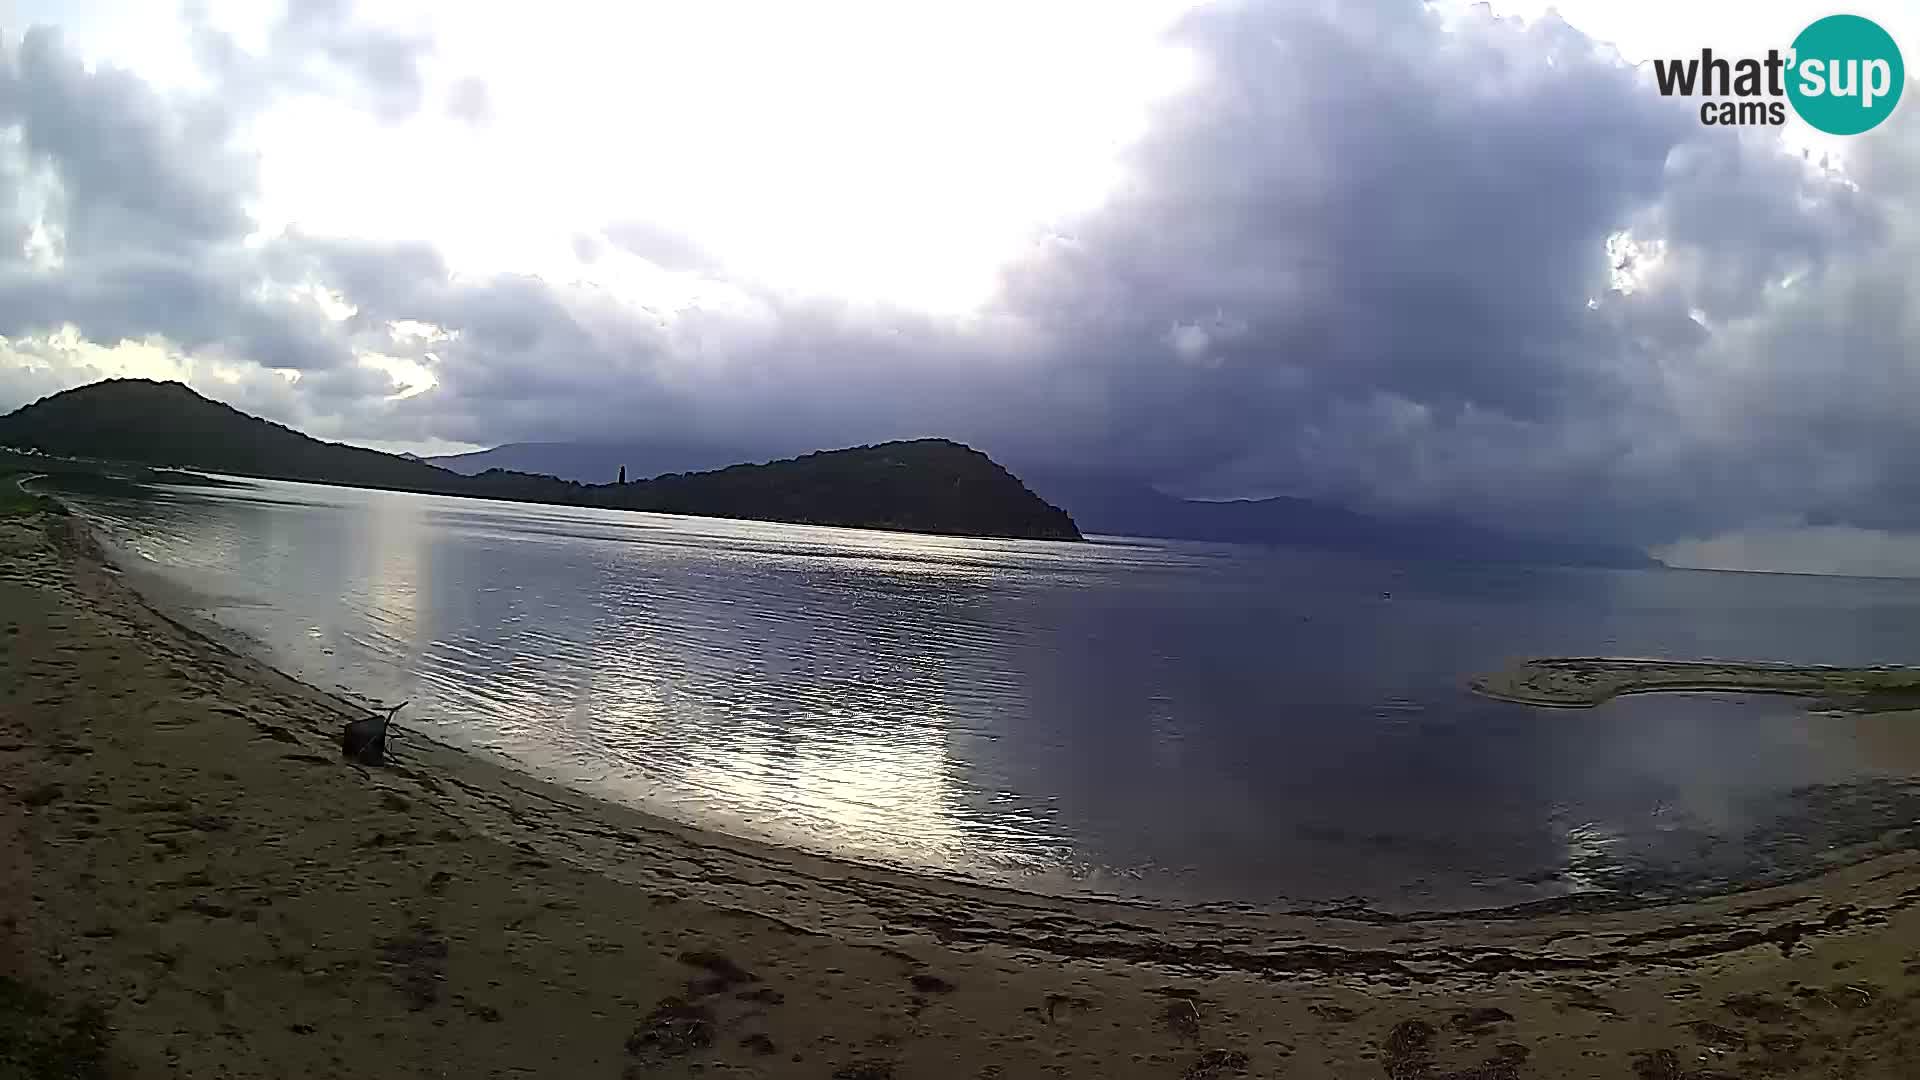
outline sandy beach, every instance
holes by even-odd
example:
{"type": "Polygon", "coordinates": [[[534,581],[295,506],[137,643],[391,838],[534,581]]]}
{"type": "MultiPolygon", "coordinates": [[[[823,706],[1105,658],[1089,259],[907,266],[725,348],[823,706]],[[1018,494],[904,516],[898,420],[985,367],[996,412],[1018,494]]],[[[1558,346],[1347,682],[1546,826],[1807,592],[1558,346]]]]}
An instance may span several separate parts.
{"type": "Polygon", "coordinates": [[[104,1051],[106,1076],[770,1076],[847,1080],[1060,1077],[1386,1077],[1390,1080],[1516,1080],[1520,1078],[1909,1077],[1920,1075],[1920,854],[1910,836],[1884,841],[1863,861],[1836,851],[1832,872],[1791,884],[1665,907],[1436,918],[1335,917],[1069,901],[859,867],[715,836],[573,794],[402,732],[390,766],[365,770],[340,760],[339,729],[361,711],[217,644],[131,588],[73,519],[42,513],[0,519],[0,974],[11,980],[0,1004],[0,1075],[23,1056],[21,1030],[58,1032],[29,1048],[47,1061],[104,1051]],[[21,985],[51,995],[22,1005],[21,985]]]}

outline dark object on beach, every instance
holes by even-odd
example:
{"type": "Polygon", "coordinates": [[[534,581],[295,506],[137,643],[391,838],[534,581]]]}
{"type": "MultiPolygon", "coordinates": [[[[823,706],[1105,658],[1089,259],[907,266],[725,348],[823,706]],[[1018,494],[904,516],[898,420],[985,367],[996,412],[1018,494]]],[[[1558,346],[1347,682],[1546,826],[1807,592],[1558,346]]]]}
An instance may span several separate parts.
{"type": "Polygon", "coordinates": [[[669,997],[661,1000],[627,1039],[625,1049],[629,1055],[657,1060],[684,1055],[712,1045],[714,1029],[714,1014],[706,1006],[687,1002],[677,997],[669,997]]]}
{"type": "Polygon", "coordinates": [[[1437,1031],[1424,1020],[1412,1019],[1397,1024],[1389,1033],[1384,1044],[1384,1061],[1389,1080],[1419,1080],[1431,1071],[1430,1049],[1437,1031]]]}
{"type": "Polygon", "coordinates": [[[104,1011],[92,1003],[63,1002],[38,988],[0,975],[0,1074],[9,1077],[57,1077],[74,1080],[104,1080],[109,1076],[111,1028],[104,1011]]]}
{"type": "Polygon", "coordinates": [[[342,743],[343,755],[347,760],[364,765],[381,765],[384,761],[388,729],[397,714],[408,703],[404,702],[395,706],[384,716],[375,715],[350,722],[345,726],[342,743]]]}
{"type": "Polygon", "coordinates": [[[1669,1048],[1650,1051],[1644,1051],[1636,1055],[1633,1061],[1634,1075],[1641,1080],[1684,1080],[1683,1070],[1678,1057],[1669,1048]]]}
{"type": "Polygon", "coordinates": [[[1161,1013],[1161,1020],[1168,1029],[1183,1039],[1193,1039],[1199,1036],[1201,1028],[1201,1016],[1199,1008],[1193,998],[1182,996],[1168,1003],[1161,1013]]]}
{"type": "Polygon", "coordinates": [[[21,798],[22,803],[29,808],[39,808],[47,805],[61,798],[63,794],[63,789],[61,785],[56,783],[49,783],[38,786],[27,791],[21,798]]]}

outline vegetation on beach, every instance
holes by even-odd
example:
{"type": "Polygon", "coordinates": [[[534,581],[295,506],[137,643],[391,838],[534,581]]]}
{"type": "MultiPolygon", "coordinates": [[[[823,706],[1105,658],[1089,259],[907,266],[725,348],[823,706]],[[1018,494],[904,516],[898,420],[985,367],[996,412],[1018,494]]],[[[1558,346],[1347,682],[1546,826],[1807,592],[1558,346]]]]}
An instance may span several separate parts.
{"type": "Polygon", "coordinates": [[[0,976],[0,1080],[92,1080],[108,1076],[108,1027],[105,1012],[93,1005],[68,1006],[37,988],[8,977],[0,976]]]}
{"type": "Polygon", "coordinates": [[[1619,658],[1537,658],[1473,680],[1470,688],[1483,696],[1530,705],[1553,707],[1593,707],[1624,693],[1697,691],[1792,694],[1816,699],[1818,707],[1854,712],[1884,711],[1920,708],[1920,667],[1851,667],[1619,658]]]}
{"type": "Polygon", "coordinates": [[[0,518],[22,515],[57,507],[53,501],[23,488],[20,483],[33,474],[9,470],[0,464],[0,518]]]}
{"type": "Polygon", "coordinates": [[[17,483],[19,478],[18,474],[0,473],[0,517],[31,512],[38,508],[38,498],[20,488],[17,483]]]}

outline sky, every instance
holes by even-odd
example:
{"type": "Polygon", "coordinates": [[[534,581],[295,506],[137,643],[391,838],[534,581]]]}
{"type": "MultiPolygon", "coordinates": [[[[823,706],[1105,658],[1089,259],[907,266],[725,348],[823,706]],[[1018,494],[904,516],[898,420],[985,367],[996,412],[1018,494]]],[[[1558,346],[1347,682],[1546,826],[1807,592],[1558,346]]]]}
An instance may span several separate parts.
{"type": "MultiPolygon", "coordinates": [[[[1359,0],[1144,0],[543,3],[536,8],[427,2],[0,0],[0,411],[109,375],[179,378],[221,400],[323,437],[427,454],[527,440],[700,441],[810,449],[929,434],[965,440],[1014,465],[1102,468],[1196,497],[1311,496],[1369,510],[1445,512],[1504,527],[1637,543],[1687,565],[1920,574],[1920,103],[1863,136],[1701,126],[1693,103],[1659,97],[1646,60],[1694,53],[1762,54],[1834,9],[1815,4],[1359,0]]],[[[1920,18],[1907,3],[1850,7],[1920,57],[1920,18]]]]}

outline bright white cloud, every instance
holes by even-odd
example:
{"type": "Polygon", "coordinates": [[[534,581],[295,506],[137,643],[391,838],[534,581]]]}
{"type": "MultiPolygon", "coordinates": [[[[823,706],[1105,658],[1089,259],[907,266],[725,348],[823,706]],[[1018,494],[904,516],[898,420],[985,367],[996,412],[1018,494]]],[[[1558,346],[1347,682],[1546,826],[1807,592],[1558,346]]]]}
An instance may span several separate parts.
{"type": "MultiPolygon", "coordinates": [[[[741,275],[783,290],[956,311],[979,304],[993,289],[997,268],[1018,255],[1047,221],[1091,207],[1118,181],[1115,153],[1144,131],[1151,105],[1182,85],[1188,60],[1165,44],[1164,32],[1192,0],[919,6],[869,2],[600,5],[562,1],[541,8],[546,33],[528,33],[524,11],[480,5],[413,5],[388,21],[435,27],[428,96],[448,104],[392,126],[346,99],[304,94],[278,100],[250,125],[263,168],[256,216],[267,233],[291,225],[330,235],[417,239],[437,245],[459,271],[594,275],[574,263],[566,237],[639,216],[671,223],[741,275]],[[488,122],[478,126],[459,114],[476,76],[484,80],[488,122]]],[[[260,18],[213,7],[207,17],[245,47],[262,48],[260,18]]]]}

